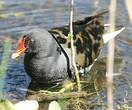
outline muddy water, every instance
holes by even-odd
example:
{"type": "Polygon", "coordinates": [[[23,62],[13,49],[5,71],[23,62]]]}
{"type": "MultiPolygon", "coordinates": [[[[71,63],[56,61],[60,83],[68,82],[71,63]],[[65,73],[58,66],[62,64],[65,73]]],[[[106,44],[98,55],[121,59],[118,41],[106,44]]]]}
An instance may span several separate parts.
{"type": "MultiPolygon", "coordinates": [[[[10,55],[14,50],[16,46],[16,43],[20,37],[20,33],[22,33],[27,30],[32,28],[39,27],[47,29],[50,29],[51,27],[60,26],[68,23],[69,17],[69,1],[65,0],[42,0],[28,0],[1,0],[3,5],[0,6],[0,60],[1,60],[3,53],[4,39],[8,37],[12,38],[12,49],[8,55],[10,56],[10,55]]],[[[125,25],[126,29],[126,30],[120,34],[121,35],[116,38],[115,46],[116,44],[115,63],[115,70],[116,74],[114,78],[114,95],[115,105],[124,103],[124,99],[130,103],[128,104],[132,104],[132,35],[132,28],[130,24],[127,11],[125,7],[124,0],[118,0],[117,9],[117,24],[125,25]]],[[[4,82],[4,86],[2,90],[3,93],[5,97],[10,99],[13,100],[23,100],[27,90],[27,88],[30,82],[30,78],[25,72],[23,66],[23,58],[14,61],[10,57],[9,61],[4,82]]],[[[109,0],[75,0],[75,8],[74,19],[77,19],[82,18],[89,15],[90,14],[102,9],[107,9],[109,5],[109,0]]],[[[96,65],[95,63],[94,70],[98,70],[98,75],[96,74],[97,78],[101,86],[105,83],[106,83],[103,79],[101,75],[106,73],[105,72],[105,68],[106,56],[107,48],[106,50],[107,45],[106,44],[103,48],[99,58],[99,60],[96,65]]],[[[105,92],[106,91],[102,92],[104,99],[102,100],[106,100],[106,96],[105,92]]],[[[105,20],[106,24],[108,21],[107,16],[106,14],[105,20]]],[[[2,77],[0,80],[3,80],[2,77]]]]}

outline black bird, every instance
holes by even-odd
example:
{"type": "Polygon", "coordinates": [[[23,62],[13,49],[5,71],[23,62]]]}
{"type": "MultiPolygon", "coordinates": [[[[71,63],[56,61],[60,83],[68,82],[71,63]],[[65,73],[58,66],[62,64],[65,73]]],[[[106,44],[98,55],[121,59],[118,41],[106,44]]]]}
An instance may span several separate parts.
{"type": "MultiPolygon", "coordinates": [[[[15,53],[13,53],[12,58],[14,59],[19,56],[25,53],[24,62],[25,69],[27,73],[31,76],[32,80],[35,80],[39,82],[46,83],[52,83],[60,81],[62,81],[67,78],[71,78],[73,77],[71,64],[70,65],[71,59],[71,51],[70,40],[67,36],[69,32],[69,25],[64,26],[51,29],[47,31],[43,29],[33,29],[26,32],[23,36],[17,48],[15,53]]],[[[75,49],[76,51],[76,63],[79,70],[81,73],[87,72],[95,60],[98,56],[103,45],[107,40],[104,39],[104,24],[100,22],[102,21],[100,19],[103,13],[102,13],[91,16],[90,16],[78,21],[74,22],[73,21],[73,25],[74,37],[73,35],[75,49]]],[[[115,36],[123,30],[123,29],[116,32],[115,33],[113,37],[112,33],[113,38],[115,36]]]]}

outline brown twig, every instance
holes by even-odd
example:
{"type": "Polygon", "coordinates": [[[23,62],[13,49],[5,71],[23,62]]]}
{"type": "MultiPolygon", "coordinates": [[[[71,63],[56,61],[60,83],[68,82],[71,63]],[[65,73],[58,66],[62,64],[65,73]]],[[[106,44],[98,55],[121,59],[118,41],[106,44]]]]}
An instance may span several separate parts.
{"type": "Polygon", "coordinates": [[[41,92],[36,92],[33,94],[28,96],[27,99],[32,100],[37,100],[38,102],[45,101],[55,100],[64,99],[74,98],[78,97],[76,98],[81,97],[79,98],[83,97],[86,97],[91,96],[97,93],[88,93],[85,91],[77,92],[73,92],[63,93],[57,92],[43,91],[39,91],[41,92]]]}

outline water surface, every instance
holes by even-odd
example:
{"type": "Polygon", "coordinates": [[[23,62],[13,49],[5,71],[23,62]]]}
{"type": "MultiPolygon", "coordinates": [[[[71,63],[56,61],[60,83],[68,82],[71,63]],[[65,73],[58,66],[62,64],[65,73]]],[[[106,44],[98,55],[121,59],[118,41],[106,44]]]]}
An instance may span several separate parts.
{"type": "MultiPolygon", "coordinates": [[[[3,1],[3,7],[0,8],[0,60],[2,57],[3,51],[4,39],[9,36],[12,40],[12,49],[9,55],[13,52],[16,46],[18,40],[21,36],[19,34],[30,29],[38,27],[42,28],[49,29],[53,27],[60,26],[67,24],[68,24],[69,20],[69,1],[67,0],[13,0],[0,0],[3,1]]],[[[124,0],[118,0],[117,9],[117,16],[116,23],[119,24],[126,26],[126,30],[120,34],[116,40],[115,44],[116,48],[115,59],[120,59],[121,61],[122,62],[117,62],[116,65],[120,65],[116,70],[117,74],[120,73],[114,77],[114,96],[115,104],[119,104],[124,103],[124,98],[126,98],[129,103],[132,104],[132,85],[131,87],[132,81],[132,35],[132,28],[129,20],[127,11],[125,7],[124,0]]],[[[3,92],[6,98],[8,98],[12,100],[23,100],[26,93],[26,90],[28,86],[30,81],[30,77],[25,73],[23,65],[23,58],[19,58],[21,59],[15,61],[10,58],[9,61],[4,84],[3,92]]],[[[108,0],[75,0],[74,15],[74,19],[79,19],[87,16],[93,13],[103,9],[108,9],[110,1],[108,0]]],[[[106,46],[104,46],[104,47],[99,58],[100,59],[105,59],[106,57],[106,46]]],[[[101,72],[105,73],[105,68],[105,64],[100,65],[102,66],[95,67],[96,69],[100,68],[104,68],[103,70],[98,70],[101,72]]],[[[105,18],[105,23],[108,23],[108,13],[105,18]]],[[[103,94],[106,98],[106,93],[102,93],[103,94]]],[[[99,60],[100,64],[103,60],[99,60]]]]}

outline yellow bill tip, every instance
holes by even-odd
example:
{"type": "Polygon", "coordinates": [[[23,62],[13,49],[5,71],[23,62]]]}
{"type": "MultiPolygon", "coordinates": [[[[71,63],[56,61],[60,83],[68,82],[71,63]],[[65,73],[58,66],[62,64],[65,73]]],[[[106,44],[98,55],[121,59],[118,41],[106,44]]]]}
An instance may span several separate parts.
{"type": "Polygon", "coordinates": [[[13,53],[11,57],[13,59],[17,58],[19,55],[18,53],[13,53]]]}

